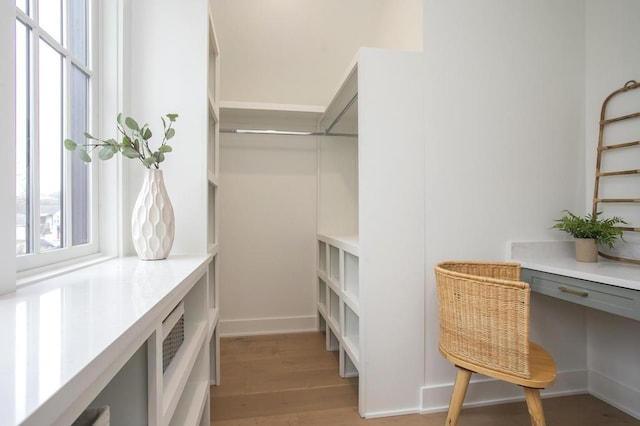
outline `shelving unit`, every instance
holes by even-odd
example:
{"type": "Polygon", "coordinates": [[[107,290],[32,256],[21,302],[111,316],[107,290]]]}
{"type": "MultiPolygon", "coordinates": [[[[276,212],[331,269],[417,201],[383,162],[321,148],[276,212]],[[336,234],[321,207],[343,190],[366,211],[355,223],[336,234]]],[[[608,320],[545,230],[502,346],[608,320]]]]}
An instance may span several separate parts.
{"type": "Polygon", "coordinates": [[[352,377],[358,375],[359,358],[359,316],[357,296],[353,289],[358,287],[358,260],[356,247],[344,244],[327,236],[318,235],[318,262],[317,266],[318,284],[318,310],[321,327],[326,333],[326,350],[339,351],[339,372],[342,377],[352,377]]]}
{"type": "Polygon", "coordinates": [[[200,385],[207,379],[206,364],[203,368],[201,354],[209,348],[205,343],[208,329],[208,274],[204,274],[181,301],[184,305],[184,340],[182,344],[166,370],[162,372],[163,360],[162,341],[165,334],[161,326],[156,332],[156,337],[152,341],[159,340],[159,345],[155,344],[149,352],[149,364],[155,376],[153,380],[157,385],[160,406],[156,408],[156,414],[160,420],[157,424],[198,424],[187,422],[186,416],[197,411],[198,419],[205,414],[199,402],[207,399],[209,394],[208,387],[200,385]],[[196,363],[199,358],[201,363],[196,363]]]}
{"type": "Polygon", "coordinates": [[[131,366],[121,368],[115,377],[88,406],[95,407],[106,405],[110,406],[112,424],[196,425],[209,424],[210,418],[209,388],[210,366],[210,335],[212,304],[213,297],[210,292],[211,257],[202,266],[189,288],[163,311],[155,325],[153,331],[142,347],[146,346],[146,358],[144,351],[139,351],[142,355],[132,357],[128,362],[131,366]],[[181,316],[184,320],[184,339],[165,369],[163,343],[172,329],[179,321],[181,316]],[[146,403],[125,396],[132,387],[138,387],[147,398],[146,403]]]}
{"type": "Polygon", "coordinates": [[[326,350],[339,351],[340,375],[359,377],[359,412],[364,417],[412,409],[420,404],[416,401],[421,386],[424,363],[424,322],[423,315],[424,293],[424,141],[422,137],[423,118],[420,81],[422,64],[419,54],[363,48],[351,65],[319,124],[319,132],[331,132],[331,137],[318,137],[318,251],[317,262],[318,296],[318,328],[326,331],[326,350]]]}
{"type": "MultiPolygon", "coordinates": [[[[219,277],[218,266],[219,205],[218,201],[219,175],[220,115],[220,51],[216,35],[210,1],[208,3],[208,59],[207,90],[208,112],[207,151],[207,251],[212,257],[208,272],[208,303],[209,309],[207,333],[208,345],[208,355],[203,359],[209,359],[209,384],[220,384],[220,339],[217,326],[219,317],[219,277]]],[[[206,398],[205,409],[209,411],[209,399],[206,398]]]]}

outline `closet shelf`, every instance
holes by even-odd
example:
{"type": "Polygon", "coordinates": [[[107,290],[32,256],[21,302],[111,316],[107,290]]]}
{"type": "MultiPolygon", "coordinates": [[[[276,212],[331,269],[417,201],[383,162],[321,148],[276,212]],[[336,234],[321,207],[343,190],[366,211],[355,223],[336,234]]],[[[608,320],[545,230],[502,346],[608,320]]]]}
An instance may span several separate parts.
{"type": "Polygon", "coordinates": [[[354,255],[359,256],[359,239],[357,235],[338,235],[318,234],[317,236],[318,240],[322,241],[328,244],[342,249],[354,255]]]}

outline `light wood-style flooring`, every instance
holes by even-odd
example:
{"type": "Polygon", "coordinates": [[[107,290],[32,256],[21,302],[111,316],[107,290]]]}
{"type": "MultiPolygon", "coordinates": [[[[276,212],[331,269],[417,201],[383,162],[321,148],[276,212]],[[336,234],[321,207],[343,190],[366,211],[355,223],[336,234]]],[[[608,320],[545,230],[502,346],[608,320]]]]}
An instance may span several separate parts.
{"type": "MultiPolygon", "coordinates": [[[[304,426],[395,425],[443,426],[447,414],[443,413],[421,415],[417,414],[365,420],[358,415],[357,379],[339,378],[337,352],[326,352],[324,333],[317,332],[261,336],[221,338],[221,386],[211,386],[211,397],[212,425],[219,426],[279,425],[304,426]]],[[[543,399],[547,425],[578,426],[605,426],[640,425],[640,421],[589,395],[577,395],[565,397],[543,399]]],[[[509,426],[530,425],[529,418],[524,401],[493,406],[463,409],[460,426],[509,426]]]]}

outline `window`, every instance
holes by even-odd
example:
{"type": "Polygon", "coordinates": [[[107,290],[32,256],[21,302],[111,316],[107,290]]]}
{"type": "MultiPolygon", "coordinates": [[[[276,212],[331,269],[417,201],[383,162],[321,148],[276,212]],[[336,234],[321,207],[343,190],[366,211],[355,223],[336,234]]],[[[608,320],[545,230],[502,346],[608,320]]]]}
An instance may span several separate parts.
{"type": "Polygon", "coordinates": [[[68,259],[97,251],[96,212],[96,201],[93,196],[95,166],[88,167],[64,149],[62,141],[67,137],[79,141],[84,141],[83,133],[92,129],[96,107],[96,77],[92,61],[94,54],[92,47],[94,22],[93,0],[16,0],[15,44],[16,50],[15,80],[16,94],[16,250],[19,271],[68,259]]]}

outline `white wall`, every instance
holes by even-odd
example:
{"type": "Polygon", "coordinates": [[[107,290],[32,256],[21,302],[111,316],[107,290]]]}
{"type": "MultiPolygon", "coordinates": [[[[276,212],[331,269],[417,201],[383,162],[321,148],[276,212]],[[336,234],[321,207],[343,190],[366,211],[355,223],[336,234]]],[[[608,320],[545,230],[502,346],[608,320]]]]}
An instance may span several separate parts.
{"type": "MultiPolygon", "coordinates": [[[[174,151],[167,154],[165,162],[161,164],[167,189],[173,205],[176,219],[175,239],[171,254],[186,253],[202,253],[206,251],[206,166],[207,114],[208,12],[206,0],[182,2],[159,2],[152,0],[129,0],[126,7],[126,44],[129,49],[125,62],[125,114],[131,115],[141,123],[148,122],[154,134],[151,145],[155,147],[161,142],[162,124],[160,117],[168,113],[178,113],[179,117],[174,125],[177,134],[171,142],[174,151]]],[[[128,205],[124,206],[124,212],[130,212],[141,185],[144,168],[138,163],[127,161],[129,174],[125,176],[125,186],[129,193],[128,205]]],[[[125,235],[130,227],[130,215],[125,215],[125,235]]],[[[128,254],[134,253],[128,237],[128,254]]]]}
{"type": "MultiPolygon", "coordinates": [[[[506,260],[508,241],[561,239],[558,234],[549,229],[562,209],[579,208],[585,204],[584,163],[584,30],[585,8],[583,0],[562,1],[528,1],[490,0],[482,2],[424,0],[424,13],[426,173],[426,328],[424,410],[435,410],[447,407],[455,369],[442,359],[437,349],[438,325],[435,280],[432,271],[437,262],[449,259],[506,260]]],[[[560,374],[556,389],[585,387],[586,343],[583,311],[541,297],[533,297],[532,333],[554,356],[560,374]],[[559,319],[549,331],[549,318],[559,319]],[[565,383],[577,377],[579,383],[565,383]]],[[[472,385],[467,402],[520,396],[520,390],[495,389],[490,385],[472,385]]]]}
{"type": "Polygon", "coordinates": [[[378,28],[375,35],[375,47],[408,51],[422,51],[422,5],[422,0],[405,0],[401,1],[393,0],[382,1],[380,10],[378,28]]]}
{"type": "Polygon", "coordinates": [[[315,270],[316,236],[316,137],[222,134],[220,154],[220,267],[220,334],[225,335],[256,334],[290,331],[315,330],[316,324],[315,270]]]}
{"type": "Polygon", "coordinates": [[[318,190],[319,207],[317,228],[319,233],[327,235],[346,236],[358,236],[359,232],[358,213],[358,139],[353,137],[322,137],[321,142],[320,156],[318,164],[320,179],[318,190]]]}
{"type": "MultiPolygon", "coordinates": [[[[637,53],[637,41],[640,37],[640,27],[636,24],[640,13],[640,3],[634,0],[618,0],[612,1],[586,0],[586,95],[585,124],[586,166],[585,179],[587,183],[586,198],[589,211],[592,193],[600,109],[603,101],[606,96],[629,80],[640,81],[640,57],[637,53]]],[[[590,392],[640,418],[640,370],[637,365],[640,358],[640,342],[637,338],[640,328],[639,322],[595,311],[588,311],[588,360],[590,392]]],[[[640,149],[626,153],[635,156],[635,165],[640,163],[640,149]]],[[[634,94],[636,101],[639,94],[634,94]]]]}
{"type": "Polygon", "coordinates": [[[2,259],[2,266],[0,270],[0,294],[14,290],[16,278],[15,241],[15,218],[14,209],[10,206],[15,206],[15,163],[9,159],[15,159],[15,97],[14,59],[15,55],[14,41],[15,37],[15,2],[1,2],[0,7],[0,55],[3,59],[0,65],[0,138],[3,142],[0,146],[0,158],[7,159],[0,168],[0,179],[3,183],[0,193],[0,205],[4,206],[0,215],[0,235],[4,236],[0,245],[0,259],[2,259]]]}
{"type": "Polygon", "coordinates": [[[361,46],[421,50],[421,27],[420,0],[212,0],[216,29],[223,55],[221,66],[221,100],[226,101],[327,106],[345,69],[361,46]]]}

